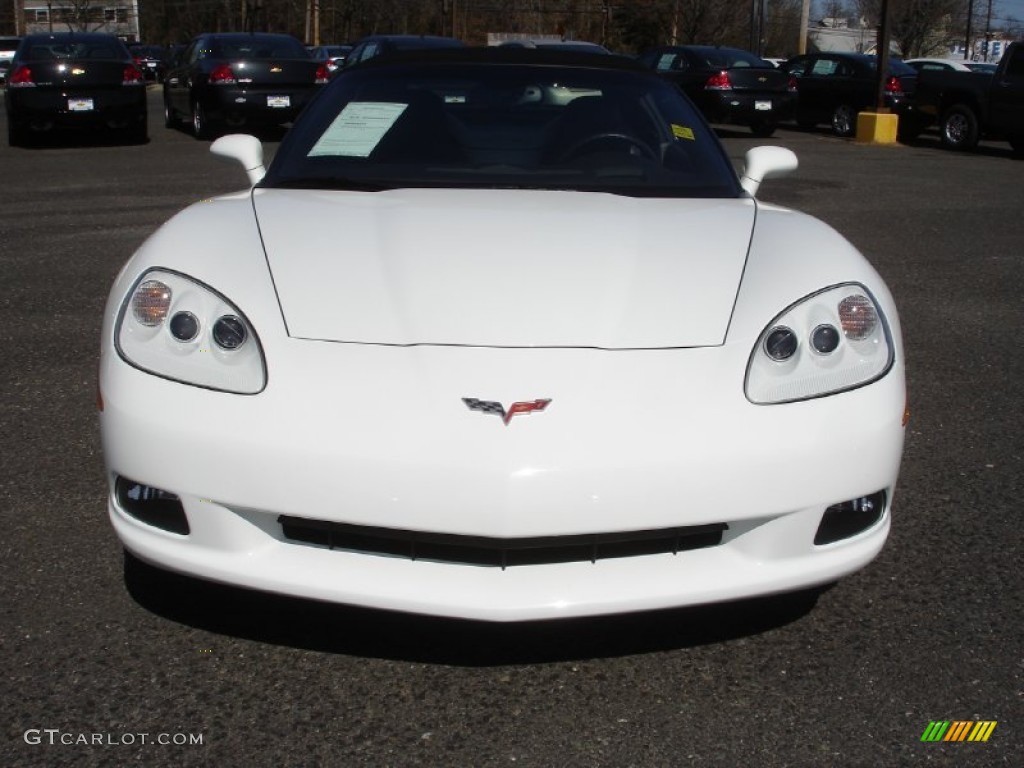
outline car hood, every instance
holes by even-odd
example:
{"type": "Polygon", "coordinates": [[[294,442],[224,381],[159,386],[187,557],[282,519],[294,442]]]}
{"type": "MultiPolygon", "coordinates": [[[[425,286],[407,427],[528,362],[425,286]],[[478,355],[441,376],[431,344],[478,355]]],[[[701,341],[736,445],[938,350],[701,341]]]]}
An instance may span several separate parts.
{"type": "Polygon", "coordinates": [[[253,198],[257,220],[288,332],[291,337],[344,342],[398,345],[427,344],[508,347],[588,347],[614,349],[710,346],[723,344],[746,259],[757,206],[751,199],[640,199],[607,194],[553,191],[405,189],[371,193],[359,192],[256,189],[253,198]]]}

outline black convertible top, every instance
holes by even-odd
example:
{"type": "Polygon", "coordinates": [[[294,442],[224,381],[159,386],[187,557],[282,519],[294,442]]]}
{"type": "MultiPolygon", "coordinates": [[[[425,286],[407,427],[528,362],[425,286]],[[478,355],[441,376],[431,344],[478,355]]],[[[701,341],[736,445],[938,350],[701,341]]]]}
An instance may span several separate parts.
{"type": "Polygon", "coordinates": [[[517,48],[501,46],[481,47],[423,49],[394,52],[375,57],[353,66],[352,70],[388,66],[405,63],[421,65],[435,64],[509,64],[581,67],[650,73],[649,69],[633,59],[621,55],[546,49],[517,48]]]}

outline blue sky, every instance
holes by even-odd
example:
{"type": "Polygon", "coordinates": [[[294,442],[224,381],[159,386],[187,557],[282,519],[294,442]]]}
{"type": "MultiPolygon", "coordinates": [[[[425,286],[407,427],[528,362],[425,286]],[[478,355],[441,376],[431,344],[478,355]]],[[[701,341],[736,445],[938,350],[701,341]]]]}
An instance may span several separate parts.
{"type": "MultiPolygon", "coordinates": [[[[1024,25],[1024,0],[992,0],[993,26],[1001,19],[1015,18],[1024,25]]],[[[988,7],[988,0],[974,0],[975,11],[984,15],[988,7]]],[[[825,5],[825,0],[815,0],[815,4],[819,10],[825,5]]],[[[965,10],[967,6],[968,0],[963,0],[965,10]]],[[[848,5],[853,6],[851,1],[848,5]]]]}
{"type": "MultiPolygon", "coordinates": [[[[1014,17],[1019,21],[1024,22],[1024,0],[993,0],[993,19],[1014,17]]],[[[975,0],[975,8],[980,10],[984,13],[987,9],[987,0],[975,0]]]]}
{"type": "Polygon", "coordinates": [[[1002,11],[998,15],[1005,17],[1013,17],[1024,22],[1024,0],[995,0],[993,15],[997,15],[996,10],[1002,11]]]}

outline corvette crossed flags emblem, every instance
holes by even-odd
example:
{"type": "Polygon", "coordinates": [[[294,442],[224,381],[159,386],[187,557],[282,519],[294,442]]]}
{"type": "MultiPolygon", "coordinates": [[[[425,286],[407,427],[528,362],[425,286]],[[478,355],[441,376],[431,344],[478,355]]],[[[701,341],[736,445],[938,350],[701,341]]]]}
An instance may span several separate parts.
{"type": "Polygon", "coordinates": [[[517,415],[529,414],[542,411],[550,404],[551,399],[538,399],[533,401],[517,402],[511,404],[507,411],[500,402],[479,400],[474,398],[461,398],[470,410],[497,415],[502,418],[503,423],[507,426],[512,418],[517,415]]]}

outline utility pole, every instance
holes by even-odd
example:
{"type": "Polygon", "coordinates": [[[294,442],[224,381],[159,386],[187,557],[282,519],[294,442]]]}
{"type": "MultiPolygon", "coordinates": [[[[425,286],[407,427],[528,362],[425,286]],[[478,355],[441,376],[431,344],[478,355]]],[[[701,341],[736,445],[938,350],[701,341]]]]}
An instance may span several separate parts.
{"type": "Polygon", "coordinates": [[[968,6],[967,19],[965,38],[965,46],[964,61],[971,60],[972,44],[971,46],[972,23],[974,8],[974,0],[969,0],[968,6]]]}
{"type": "Polygon", "coordinates": [[[798,46],[798,54],[805,54],[807,51],[807,44],[810,8],[810,0],[803,0],[801,14],[800,34],[798,46]]]}
{"type": "Polygon", "coordinates": [[[877,91],[876,108],[878,113],[885,113],[889,111],[885,103],[885,86],[887,82],[890,57],[889,4],[889,0],[882,0],[881,15],[876,52],[878,64],[877,73],[877,91]]]}
{"type": "Polygon", "coordinates": [[[992,0],[988,0],[986,23],[985,42],[985,60],[986,62],[990,61],[991,39],[992,0]]]}

